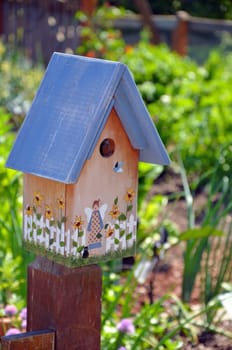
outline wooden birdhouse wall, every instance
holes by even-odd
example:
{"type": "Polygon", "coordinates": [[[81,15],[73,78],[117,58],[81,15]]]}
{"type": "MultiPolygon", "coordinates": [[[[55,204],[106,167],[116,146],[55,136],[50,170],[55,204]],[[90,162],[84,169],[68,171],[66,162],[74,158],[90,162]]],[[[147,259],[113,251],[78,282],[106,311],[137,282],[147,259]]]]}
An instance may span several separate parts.
{"type": "MultiPolygon", "coordinates": [[[[101,241],[101,247],[89,251],[89,255],[102,255],[110,251],[125,250],[133,245],[135,241],[136,227],[136,212],[138,173],[138,150],[133,149],[126,133],[114,109],[113,109],[100,137],[90,160],[86,161],[77,183],[68,187],[68,197],[69,199],[67,212],[74,222],[76,217],[80,218],[83,223],[82,227],[88,227],[90,220],[94,202],[100,200],[98,204],[104,227],[100,232],[101,238],[95,242],[101,241]],[[100,152],[101,145],[103,141],[109,139],[114,142],[114,151],[112,155],[107,157],[102,156],[100,152]]],[[[86,245],[93,243],[87,238],[86,245]]]]}
{"type": "Polygon", "coordinates": [[[40,247],[41,255],[47,248],[62,254],[62,250],[64,250],[60,242],[64,241],[64,233],[66,229],[65,224],[66,210],[65,206],[66,198],[66,184],[29,174],[24,174],[24,216],[24,223],[23,236],[26,247],[30,250],[39,249],[40,247]],[[59,244],[55,245],[55,241],[59,241],[59,244]]]}
{"type": "Polygon", "coordinates": [[[73,263],[78,265],[77,261],[86,257],[94,258],[99,256],[106,258],[123,255],[132,254],[135,245],[136,229],[136,210],[138,178],[138,165],[139,151],[133,148],[115,110],[113,109],[100,136],[92,155],[90,159],[86,160],[76,184],[65,184],[32,175],[25,174],[24,187],[24,236],[25,244],[30,251],[34,249],[38,254],[38,247],[42,254],[52,254],[53,259],[69,265],[73,263]]]}

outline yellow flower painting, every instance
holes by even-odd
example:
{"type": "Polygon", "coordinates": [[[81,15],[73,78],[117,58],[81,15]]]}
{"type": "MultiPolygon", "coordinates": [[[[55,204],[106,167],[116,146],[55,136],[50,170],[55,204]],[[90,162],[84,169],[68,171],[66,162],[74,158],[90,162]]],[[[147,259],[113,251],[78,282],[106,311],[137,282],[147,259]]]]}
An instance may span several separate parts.
{"type": "Polygon", "coordinates": [[[65,203],[63,197],[61,197],[57,199],[57,202],[58,208],[63,209],[64,209],[65,205],[65,203]]]}
{"type": "Polygon", "coordinates": [[[27,205],[25,209],[25,212],[26,216],[31,216],[33,212],[33,210],[31,206],[29,205],[27,205]]]}
{"type": "Polygon", "coordinates": [[[114,233],[114,228],[110,227],[109,226],[106,232],[106,236],[107,238],[112,236],[114,233]]]}
{"type": "Polygon", "coordinates": [[[126,193],[124,198],[126,202],[132,202],[134,198],[135,194],[135,191],[131,188],[129,188],[126,193]]]}
{"type": "Polygon", "coordinates": [[[52,211],[50,207],[51,206],[46,205],[45,214],[46,219],[51,220],[51,219],[53,215],[52,211]]]}
{"type": "Polygon", "coordinates": [[[113,219],[117,219],[120,214],[120,212],[118,206],[119,205],[113,204],[112,209],[109,213],[109,214],[112,218],[113,219]]]}
{"type": "Polygon", "coordinates": [[[76,229],[81,229],[84,224],[84,222],[81,217],[82,216],[77,216],[76,215],[75,220],[73,224],[73,228],[76,229]]]}
{"type": "Polygon", "coordinates": [[[34,192],[34,197],[33,201],[36,207],[41,207],[43,199],[43,197],[40,192],[34,192]]]}

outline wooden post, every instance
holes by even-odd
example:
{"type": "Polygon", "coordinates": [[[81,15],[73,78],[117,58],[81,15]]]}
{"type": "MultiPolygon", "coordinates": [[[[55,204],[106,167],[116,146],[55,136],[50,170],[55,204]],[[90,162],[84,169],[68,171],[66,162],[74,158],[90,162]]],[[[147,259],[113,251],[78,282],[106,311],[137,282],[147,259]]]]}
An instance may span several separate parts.
{"type": "Polygon", "coordinates": [[[100,350],[101,307],[101,270],[99,266],[93,265],[72,269],[50,261],[46,258],[39,257],[28,267],[28,331],[43,329],[54,329],[56,335],[55,350],[100,350]]]}
{"type": "Polygon", "coordinates": [[[149,30],[151,35],[151,43],[155,45],[159,44],[160,40],[158,31],[153,21],[152,16],[152,10],[150,5],[148,1],[142,0],[144,1],[138,0],[134,0],[134,2],[140,13],[144,24],[149,30]]]}
{"type": "Polygon", "coordinates": [[[180,56],[186,56],[188,51],[188,39],[189,21],[190,17],[187,13],[183,11],[179,11],[178,13],[177,11],[177,25],[174,31],[173,30],[172,41],[172,47],[173,51],[177,52],[180,56]]]}
{"type": "Polygon", "coordinates": [[[87,14],[87,15],[91,16],[96,9],[98,2],[98,0],[87,0],[89,1],[84,0],[80,0],[80,10],[87,14]]]}
{"type": "Polygon", "coordinates": [[[46,330],[43,331],[29,332],[15,335],[7,336],[1,338],[1,349],[4,350],[55,350],[55,345],[54,343],[55,335],[54,331],[46,330]]]}

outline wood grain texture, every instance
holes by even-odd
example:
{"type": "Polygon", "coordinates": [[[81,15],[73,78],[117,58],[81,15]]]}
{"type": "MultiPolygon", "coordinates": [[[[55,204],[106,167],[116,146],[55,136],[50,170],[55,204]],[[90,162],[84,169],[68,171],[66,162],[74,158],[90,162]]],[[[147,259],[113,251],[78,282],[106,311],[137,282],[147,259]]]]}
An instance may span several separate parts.
{"type": "Polygon", "coordinates": [[[1,338],[1,349],[4,350],[55,350],[55,332],[51,330],[41,330],[43,331],[28,332],[16,335],[6,336],[1,338]]]}
{"type": "Polygon", "coordinates": [[[51,328],[55,330],[56,334],[56,350],[100,350],[101,309],[101,271],[100,267],[93,265],[76,269],[71,269],[57,264],[50,261],[45,258],[37,258],[35,262],[29,266],[28,271],[28,331],[51,328]]]}
{"type": "MultiPolygon", "coordinates": [[[[129,188],[133,189],[134,193],[133,201],[129,204],[133,204],[133,208],[130,213],[136,221],[137,211],[137,199],[138,177],[138,162],[139,152],[133,148],[118,116],[114,108],[99,139],[91,159],[86,161],[79,179],[75,185],[68,185],[67,188],[67,212],[68,217],[74,218],[78,213],[87,224],[87,218],[84,209],[87,207],[91,208],[94,200],[100,199],[100,205],[108,204],[104,219],[104,222],[113,227],[115,219],[110,216],[110,212],[114,203],[116,197],[118,200],[118,208],[121,213],[126,213],[126,209],[127,204],[125,200],[126,193],[129,188]],[[115,151],[112,156],[106,158],[102,157],[99,150],[101,142],[107,138],[114,140],[115,144],[115,151]],[[115,173],[113,170],[115,163],[123,161],[123,173],[115,173]]],[[[98,251],[94,250],[94,254],[100,255],[104,255],[106,251],[106,239],[103,239],[103,247],[98,251]]],[[[104,231],[103,235],[106,235],[104,231]]],[[[136,233],[134,232],[134,238],[136,233]]]]}

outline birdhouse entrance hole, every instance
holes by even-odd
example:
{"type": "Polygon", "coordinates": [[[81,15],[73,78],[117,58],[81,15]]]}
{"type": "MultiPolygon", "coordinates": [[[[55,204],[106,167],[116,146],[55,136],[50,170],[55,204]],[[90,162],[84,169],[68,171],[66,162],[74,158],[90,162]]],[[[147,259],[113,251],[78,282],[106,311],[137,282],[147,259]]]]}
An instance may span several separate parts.
{"type": "Polygon", "coordinates": [[[112,156],[115,150],[115,144],[113,140],[109,138],[106,138],[101,142],[100,147],[100,153],[102,156],[107,158],[108,157],[112,156]]]}

